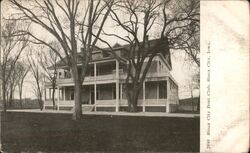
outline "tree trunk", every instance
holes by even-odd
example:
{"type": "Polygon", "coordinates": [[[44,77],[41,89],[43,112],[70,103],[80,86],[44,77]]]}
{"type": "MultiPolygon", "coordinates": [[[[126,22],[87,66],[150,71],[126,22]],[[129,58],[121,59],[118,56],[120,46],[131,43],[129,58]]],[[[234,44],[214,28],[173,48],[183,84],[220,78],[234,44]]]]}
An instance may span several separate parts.
{"type": "Polygon", "coordinates": [[[9,100],[9,106],[12,107],[13,107],[13,91],[11,87],[10,91],[9,100]]]}
{"type": "Polygon", "coordinates": [[[38,100],[40,108],[41,112],[42,111],[43,107],[42,95],[40,86],[38,81],[37,80],[38,90],[38,100]]]}
{"type": "Polygon", "coordinates": [[[194,112],[194,100],[192,96],[192,112],[194,112]]]}
{"type": "Polygon", "coordinates": [[[132,96],[130,99],[129,105],[130,103],[129,108],[129,112],[137,112],[137,110],[138,98],[134,98],[137,96],[133,95],[132,96]]]}
{"type": "Polygon", "coordinates": [[[198,113],[200,110],[200,96],[198,98],[197,109],[198,113]]]}
{"type": "Polygon", "coordinates": [[[43,106],[42,95],[40,91],[39,94],[39,99],[38,99],[41,112],[43,110],[43,106]]]}
{"type": "Polygon", "coordinates": [[[22,108],[22,85],[19,89],[19,98],[20,104],[20,108],[22,108]]]}
{"type": "MultiPolygon", "coordinates": [[[[53,84],[52,89],[52,97],[53,109],[56,109],[55,98],[55,84],[53,84]]],[[[59,99],[59,94],[58,97],[59,99]]]]}
{"type": "Polygon", "coordinates": [[[6,108],[9,108],[9,92],[6,88],[6,108]]]}
{"type": "Polygon", "coordinates": [[[76,65],[72,66],[72,73],[74,81],[74,100],[75,106],[74,104],[73,120],[80,120],[82,115],[81,99],[81,85],[82,83],[80,79],[83,76],[79,76],[79,71],[78,71],[76,63],[74,64],[76,65]]]}
{"type": "Polygon", "coordinates": [[[3,110],[5,114],[7,110],[6,94],[6,88],[5,87],[6,85],[4,81],[2,84],[2,88],[3,96],[2,94],[3,98],[3,110]]]}
{"type": "Polygon", "coordinates": [[[24,79],[28,72],[27,70],[26,74],[22,77],[20,84],[18,84],[19,92],[20,106],[22,109],[22,92],[24,79]]]}
{"type": "Polygon", "coordinates": [[[128,111],[131,112],[136,112],[138,111],[137,109],[138,99],[139,93],[138,95],[139,91],[138,91],[139,89],[137,88],[132,88],[134,89],[130,89],[126,91],[129,92],[128,97],[128,111]]]}
{"type": "Polygon", "coordinates": [[[82,114],[81,99],[81,85],[79,81],[75,81],[74,94],[74,99],[75,105],[74,109],[73,118],[74,120],[78,120],[80,119],[82,114]]]}

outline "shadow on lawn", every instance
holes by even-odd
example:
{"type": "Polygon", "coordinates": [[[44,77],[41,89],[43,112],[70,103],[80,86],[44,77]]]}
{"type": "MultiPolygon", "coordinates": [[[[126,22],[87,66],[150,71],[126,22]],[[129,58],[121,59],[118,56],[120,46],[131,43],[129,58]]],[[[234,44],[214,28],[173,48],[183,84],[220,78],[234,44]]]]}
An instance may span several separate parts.
{"type": "Polygon", "coordinates": [[[5,151],[110,151],[129,151],[133,152],[138,151],[170,151],[179,152],[183,151],[194,152],[199,152],[199,118],[161,117],[110,116],[84,115],[81,121],[73,121],[70,114],[55,114],[8,112],[6,117],[1,113],[1,127],[2,149],[5,151]]]}

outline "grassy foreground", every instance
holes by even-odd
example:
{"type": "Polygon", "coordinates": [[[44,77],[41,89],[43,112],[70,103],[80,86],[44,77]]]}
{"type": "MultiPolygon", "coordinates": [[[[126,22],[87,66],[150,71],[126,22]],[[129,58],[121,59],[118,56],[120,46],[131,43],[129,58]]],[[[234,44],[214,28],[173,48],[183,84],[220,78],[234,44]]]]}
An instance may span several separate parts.
{"type": "Polygon", "coordinates": [[[170,151],[179,152],[183,151],[188,152],[199,152],[199,140],[200,136],[199,123],[199,118],[162,117],[146,117],[124,116],[112,116],[108,115],[104,116],[94,115],[84,115],[81,121],[73,121],[70,114],[27,113],[15,112],[8,112],[6,116],[2,113],[1,116],[1,136],[2,150],[5,151],[105,151],[109,152],[112,151],[119,152],[129,151],[133,152],[144,151],[170,151]]]}

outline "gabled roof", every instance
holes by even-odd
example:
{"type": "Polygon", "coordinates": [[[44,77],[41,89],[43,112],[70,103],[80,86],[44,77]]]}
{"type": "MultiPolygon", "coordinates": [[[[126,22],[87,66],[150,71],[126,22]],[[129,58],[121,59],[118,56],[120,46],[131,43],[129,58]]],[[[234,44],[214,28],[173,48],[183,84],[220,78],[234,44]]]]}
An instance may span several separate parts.
{"type": "Polygon", "coordinates": [[[113,48],[119,48],[123,46],[118,43],[115,43],[113,46],[113,48]]]}
{"type": "MultiPolygon", "coordinates": [[[[122,45],[118,43],[117,43],[112,46],[112,49],[115,51],[127,52],[129,50],[130,44],[128,44],[122,45]]],[[[161,52],[165,58],[167,57],[169,59],[166,59],[169,63],[170,67],[172,67],[171,63],[171,59],[170,52],[169,50],[162,50],[161,52]],[[168,55],[170,56],[165,56],[168,55]]],[[[147,42],[147,46],[148,48],[155,47],[157,44],[159,40],[160,39],[154,39],[152,40],[148,40],[147,42]]],[[[104,48],[103,47],[101,51],[99,48],[95,47],[92,54],[102,54],[103,52],[102,50],[109,50],[111,49],[109,48],[104,48]]],[[[100,59],[93,59],[89,62],[93,62],[103,60],[108,60],[115,59],[115,57],[111,56],[107,57],[103,57],[100,59]]],[[[66,66],[67,64],[66,56],[64,59],[56,63],[60,67],[66,66]]],[[[77,60],[77,64],[81,64],[82,60],[81,52],[78,52],[77,60]]]]}
{"type": "MultiPolygon", "coordinates": [[[[150,49],[154,48],[158,45],[159,41],[162,41],[158,39],[152,39],[154,40],[149,40],[146,42],[147,44],[146,48],[150,48],[150,49]]],[[[170,59],[166,59],[169,61],[169,65],[172,67],[170,52],[169,50],[165,49],[164,49],[159,52],[163,54],[162,55],[166,58],[166,54],[167,55],[169,54],[168,58],[170,59]]],[[[125,50],[129,50],[130,44],[125,44],[127,45],[123,45],[123,47],[125,50]]],[[[167,43],[166,44],[168,43],[167,40],[163,40],[163,42],[167,43]]]]}

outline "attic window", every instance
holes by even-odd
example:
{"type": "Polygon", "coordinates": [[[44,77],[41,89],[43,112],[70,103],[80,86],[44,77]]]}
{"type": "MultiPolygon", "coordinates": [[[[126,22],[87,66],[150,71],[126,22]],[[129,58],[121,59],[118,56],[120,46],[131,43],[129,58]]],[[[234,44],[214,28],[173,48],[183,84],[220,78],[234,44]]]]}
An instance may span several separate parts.
{"type": "Polygon", "coordinates": [[[103,57],[110,57],[110,54],[106,52],[103,52],[103,57]]]}
{"type": "Polygon", "coordinates": [[[162,70],[161,60],[160,62],[159,60],[159,66],[158,71],[161,72],[162,70]]]}

